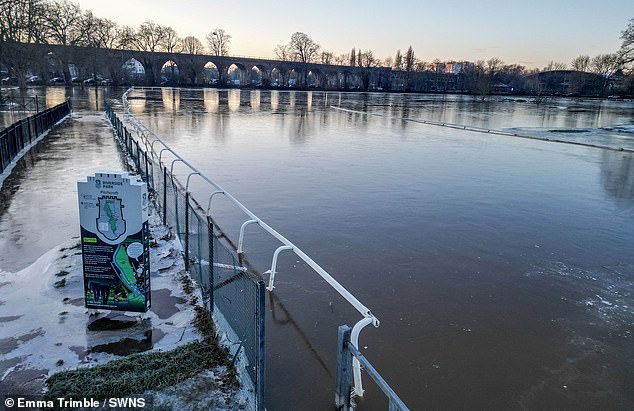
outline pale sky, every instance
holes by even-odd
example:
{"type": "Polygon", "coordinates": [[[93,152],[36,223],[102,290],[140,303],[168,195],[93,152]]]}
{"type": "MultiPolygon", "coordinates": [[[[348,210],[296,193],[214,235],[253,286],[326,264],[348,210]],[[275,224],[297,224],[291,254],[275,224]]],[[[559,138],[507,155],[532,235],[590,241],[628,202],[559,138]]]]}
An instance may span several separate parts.
{"type": "Polygon", "coordinates": [[[621,45],[620,34],[634,14],[634,2],[630,0],[486,0],[475,1],[457,0],[380,1],[330,0],[273,2],[246,0],[224,1],[192,0],[76,0],[84,10],[90,10],[97,16],[135,27],[146,20],[173,27],[181,37],[192,35],[197,37],[206,45],[205,35],[215,28],[221,28],[231,35],[230,55],[236,55],[272,58],[276,44],[286,44],[295,31],[306,33],[324,49],[339,54],[349,52],[352,48],[372,50],[380,59],[394,55],[398,48],[403,52],[411,45],[417,57],[428,62],[435,59],[472,61],[497,57],[506,63],[542,68],[552,60],[569,64],[572,59],[582,54],[593,56],[616,51],[621,45]]]}

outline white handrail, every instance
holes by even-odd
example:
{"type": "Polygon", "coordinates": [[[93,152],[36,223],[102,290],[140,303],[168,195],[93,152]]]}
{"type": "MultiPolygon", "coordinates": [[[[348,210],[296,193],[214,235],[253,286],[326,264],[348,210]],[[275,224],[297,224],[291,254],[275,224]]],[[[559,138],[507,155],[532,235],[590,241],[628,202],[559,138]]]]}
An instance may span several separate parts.
{"type": "MultiPolygon", "coordinates": [[[[237,199],[214,181],[201,172],[175,152],[157,135],[138,120],[131,112],[127,96],[136,88],[132,87],[126,91],[122,97],[125,113],[139,128],[146,130],[155,140],[151,143],[153,159],[157,153],[159,154],[159,164],[162,164],[161,157],[163,151],[168,151],[177,158],[172,163],[177,160],[183,163],[216,190],[210,195],[207,213],[211,205],[211,198],[216,194],[222,194],[250,218],[241,227],[238,252],[242,252],[242,245],[245,226],[254,223],[256,223],[273,237],[284,245],[276,250],[273,262],[276,266],[279,251],[286,250],[291,250],[330,285],[364,317],[356,323],[353,329],[351,342],[358,350],[358,340],[360,331],[367,325],[372,324],[377,328],[380,324],[379,319],[374,316],[369,309],[325,270],[297,246],[263,221],[252,212],[237,199]],[[152,145],[157,141],[164,146],[160,153],[155,152],[152,145]]],[[[355,360],[353,364],[354,368],[355,394],[359,396],[363,395],[359,360],[355,360]]],[[[274,265],[272,265],[270,284],[271,290],[274,276],[274,265]]],[[[144,90],[160,90],[160,88],[140,88],[144,90]]],[[[149,139],[144,133],[140,133],[143,139],[149,139]]]]}

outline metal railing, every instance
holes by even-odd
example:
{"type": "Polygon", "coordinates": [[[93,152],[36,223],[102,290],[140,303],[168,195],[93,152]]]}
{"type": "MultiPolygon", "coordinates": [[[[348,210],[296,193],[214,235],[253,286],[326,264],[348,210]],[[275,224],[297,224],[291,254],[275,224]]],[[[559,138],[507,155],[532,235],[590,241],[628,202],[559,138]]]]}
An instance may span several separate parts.
{"type": "MultiPolygon", "coordinates": [[[[159,91],[163,89],[150,87],[136,88],[132,87],[125,92],[122,99],[128,123],[132,125],[138,138],[134,140],[130,133],[112,110],[108,108],[110,117],[119,135],[125,136],[125,144],[141,173],[146,175],[148,180],[152,182],[156,195],[162,197],[162,214],[165,222],[172,221],[178,233],[182,234],[179,224],[184,220],[188,228],[193,218],[187,213],[181,216],[177,210],[192,201],[189,191],[189,183],[192,176],[197,176],[208,184],[211,189],[204,215],[197,216],[196,226],[201,228],[200,219],[209,221],[208,230],[212,234],[213,226],[210,212],[213,198],[218,195],[222,195],[247,216],[239,231],[236,255],[227,261],[220,261],[213,249],[202,257],[192,259],[192,248],[201,249],[199,234],[193,242],[189,235],[185,235],[186,269],[191,271],[203,270],[195,265],[206,263],[214,270],[230,269],[235,271],[231,278],[236,278],[246,270],[238,264],[243,251],[246,227],[253,224],[257,225],[282,244],[273,253],[270,269],[263,274],[269,274],[268,290],[273,291],[279,253],[286,251],[291,251],[302,260],[360,313],[362,317],[350,330],[350,344],[358,351],[360,333],[363,328],[371,324],[378,328],[380,323],[370,310],[332,276],[297,246],[258,217],[226,190],[189,163],[172,149],[157,135],[138,120],[130,111],[128,96],[132,91],[139,89],[145,91],[159,91]],[[175,163],[182,163],[188,170],[184,192],[185,200],[171,200],[177,190],[172,188],[176,183],[173,173],[175,163]],[[170,210],[169,204],[175,205],[170,210]],[[194,265],[189,261],[196,261],[194,265]]],[[[353,356],[352,361],[353,394],[362,398],[363,392],[361,373],[361,361],[368,363],[362,356],[353,356]]],[[[210,287],[202,282],[203,292],[210,287]]],[[[212,291],[208,297],[213,300],[214,296],[212,291]]],[[[259,311],[264,312],[263,301],[259,311]]],[[[219,286],[212,283],[211,290],[219,286]]],[[[214,274],[210,281],[218,279],[214,274]]],[[[263,365],[259,372],[264,369],[263,365]]]]}
{"type": "Polygon", "coordinates": [[[165,224],[177,235],[183,247],[185,268],[200,286],[204,303],[208,306],[216,324],[218,333],[230,348],[237,371],[245,377],[241,379],[254,394],[254,409],[264,410],[265,379],[264,367],[265,311],[265,284],[247,272],[240,264],[238,254],[222,242],[216,231],[213,221],[204,210],[190,195],[189,191],[173,175],[174,160],[168,164],[145,150],[145,145],[140,142],[107,104],[106,112],[124,149],[142,178],[146,183],[165,224]]]}
{"type": "Polygon", "coordinates": [[[352,385],[352,374],[351,374],[353,359],[358,360],[362,366],[388,399],[389,403],[388,407],[389,411],[410,411],[403,402],[378,372],[371,364],[368,359],[363,356],[354,344],[351,343],[351,329],[348,325],[339,326],[338,335],[337,368],[336,373],[336,381],[335,404],[338,410],[347,411],[353,409],[351,397],[352,385]]]}
{"type": "MultiPolygon", "coordinates": [[[[164,151],[170,153],[173,158],[170,169],[173,169],[174,162],[182,162],[190,171],[187,180],[193,175],[197,175],[210,185],[213,191],[210,195],[208,212],[214,195],[223,195],[249,218],[241,226],[239,237],[237,253],[241,254],[243,249],[245,229],[248,225],[256,224],[282,244],[275,251],[272,258],[271,269],[263,274],[269,274],[269,283],[267,289],[273,291],[277,260],[280,252],[287,250],[293,252],[320,276],[364,317],[354,324],[352,331],[352,343],[358,347],[360,333],[363,328],[371,324],[378,328],[380,321],[371,312],[371,311],[324,269],[297,246],[258,217],[237,199],[217,183],[205,175],[184,159],[166,144],[160,137],[150,130],[130,113],[128,98],[130,92],[137,89],[141,90],[158,91],[163,89],[148,87],[138,88],[132,87],[125,92],[122,98],[125,112],[145,145],[150,150],[153,157],[157,157],[161,164],[164,151]],[[160,145],[155,147],[156,142],[160,145]]],[[[363,392],[359,362],[354,360],[355,395],[363,396],[363,392]]]]}
{"type": "Polygon", "coordinates": [[[0,131],[0,174],[4,172],[13,160],[20,156],[21,152],[35,142],[60,121],[70,114],[71,110],[71,105],[69,99],[67,101],[56,106],[17,121],[8,127],[0,131]]]}

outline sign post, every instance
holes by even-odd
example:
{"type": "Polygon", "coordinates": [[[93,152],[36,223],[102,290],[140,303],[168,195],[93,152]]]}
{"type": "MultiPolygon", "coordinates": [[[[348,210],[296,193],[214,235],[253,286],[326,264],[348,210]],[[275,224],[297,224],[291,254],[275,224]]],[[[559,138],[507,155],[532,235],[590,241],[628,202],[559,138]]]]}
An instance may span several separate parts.
{"type": "Polygon", "coordinates": [[[140,312],[147,312],[151,304],[147,185],[139,177],[123,172],[99,172],[77,183],[79,202],[85,302],[87,308],[140,312]]]}

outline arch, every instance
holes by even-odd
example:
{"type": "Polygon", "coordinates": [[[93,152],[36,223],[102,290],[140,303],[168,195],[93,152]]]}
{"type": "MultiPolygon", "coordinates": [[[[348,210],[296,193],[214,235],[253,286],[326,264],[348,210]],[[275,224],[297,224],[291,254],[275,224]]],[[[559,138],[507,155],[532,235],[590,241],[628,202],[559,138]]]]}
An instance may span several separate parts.
{"type": "Polygon", "coordinates": [[[271,88],[272,87],[282,87],[286,86],[285,77],[285,71],[277,67],[273,67],[270,72],[269,79],[271,88]]]}
{"type": "Polygon", "coordinates": [[[203,68],[203,83],[210,85],[217,85],[220,80],[220,73],[218,67],[212,61],[207,61],[203,68]]]}
{"type": "Polygon", "coordinates": [[[299,87],[300,85],[301,77],[300,73],[293,68],[288,72],[287,83],[288,87],[299,87]]]}
{"type": "Polygon", "coordinates": [[[248,73],[249,77],[249,85],[256,86],[254,87],[262,86],[263,84],[264,74],[261,68],[256,65],[252,66],[248,73]]]}
{"type": "Polygon", "coordinates": [[[161,85],[169,84],[171,85],[178,84],[180,71],[177,64],[172,60],[167,60],[162,66],[160,71],[161,75],[161,85]]]}
{"type": "Polygon", "coordinates": [[[226,72],[229,86],[235,86],[239,87],[247,84],[247,72],[246,68],[242,64],[236,63],[231,63],[228,67],[226,72]]]}
{"type": "Polygon", "coordinates": [[[322,79],[323,75],[320,70],[313,68],[314,69],[310,69],[306,75],[306,85],[304,85],[308,88],[321,88],[322,86],[322,79]]]}
{"type": "Polygon", "coordinates": [[[142,63],[138,60],[134,58],[130,58],[121,65],[121,72],[124,82],[131,82],[135,84],[142,82],[145,78],[146,74],[145,69],[142,63]]]}

